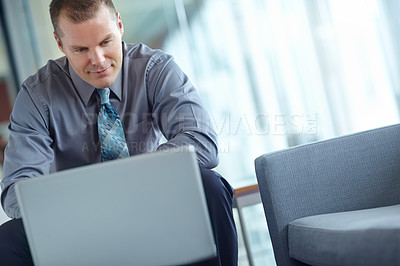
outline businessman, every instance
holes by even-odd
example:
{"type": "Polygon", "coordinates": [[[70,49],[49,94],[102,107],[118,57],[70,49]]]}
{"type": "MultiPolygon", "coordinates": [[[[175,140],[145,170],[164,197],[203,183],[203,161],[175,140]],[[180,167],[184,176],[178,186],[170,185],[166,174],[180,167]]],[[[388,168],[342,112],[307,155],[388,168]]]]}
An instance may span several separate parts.
{"type": "Polygon", "coordinates": [[[209,117],[202,104],[195,89],[186,76],[170,56],[159,50],[154,50],[142,44],[129,44],[122,41],[124,30],[121,17],[110,0],[53,0],[50,5],[50,14],[54,29],[54,36],[58,46],[65,56],[55,60],[51,60],[35,74],[25,80],[17,97],[10,119],[10,137],[5,153],[4,177],[1,183],[1,202],[4,210],[12,220],[0,226],[0,262],[4,265],[32,265],[32,259],[21,220],[14,189],[15,183],[20,180],[80,166],[188,144],[195,146],[202,177],[217,249],[217,257],[211,265],[237,265],[237,237],[232,212],[232,188],[225,179],[211,169],[218,164],[217,136],[211,125],[209,117]],[[164,144],[159,143],[162,136],[167,140],[164,144]]]}

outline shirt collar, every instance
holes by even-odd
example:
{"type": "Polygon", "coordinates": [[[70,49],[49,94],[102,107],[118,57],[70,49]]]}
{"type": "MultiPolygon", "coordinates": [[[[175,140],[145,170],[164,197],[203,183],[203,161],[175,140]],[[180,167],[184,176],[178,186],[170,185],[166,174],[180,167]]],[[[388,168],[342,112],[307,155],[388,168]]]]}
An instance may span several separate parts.
{"type": "MultiPolygon", "coordinates": [[[[85,81],[81,79],[78,75],[73,69],[70,63],[68,61],[70,75],[73,82],[81,98],[85,105],[87,105],[92,95],[96,88],[91,85],[85,81]]],[[[122,67],[114,83],[109,86],[110,90],[114,93],[119,101],[123,100],[122,99],[122,67]]]]}

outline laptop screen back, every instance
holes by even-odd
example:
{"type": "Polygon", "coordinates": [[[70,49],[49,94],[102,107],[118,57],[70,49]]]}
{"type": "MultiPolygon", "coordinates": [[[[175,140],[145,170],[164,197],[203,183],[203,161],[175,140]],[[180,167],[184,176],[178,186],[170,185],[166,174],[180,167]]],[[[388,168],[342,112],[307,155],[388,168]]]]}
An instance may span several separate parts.
{"type": "Polygon", "coordinates": [[[176,265],[190,263],[213,257],[216,253],[207,207],[194,149],[189,146],[175,150],[163,151],[67,170],[44,176],[18,182],[15,189],[32,255],[36,265],[176,265]]]}

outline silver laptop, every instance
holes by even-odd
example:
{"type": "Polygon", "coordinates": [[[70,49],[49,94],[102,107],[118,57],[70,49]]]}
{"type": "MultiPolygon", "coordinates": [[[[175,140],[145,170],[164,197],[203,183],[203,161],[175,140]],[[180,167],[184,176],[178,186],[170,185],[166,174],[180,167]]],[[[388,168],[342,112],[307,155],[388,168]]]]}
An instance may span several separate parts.
{"type": "Polygon", "coordinates": [[[214,257],[216,253],[204,192],[193,146],[186,146],[178,149],[139,155],[124,159],[90,165],[18,182],[15,188],[28,241],[35,265],[41,266],[68,265],[108,265],[176,265],[196,262],[214,257]]]}

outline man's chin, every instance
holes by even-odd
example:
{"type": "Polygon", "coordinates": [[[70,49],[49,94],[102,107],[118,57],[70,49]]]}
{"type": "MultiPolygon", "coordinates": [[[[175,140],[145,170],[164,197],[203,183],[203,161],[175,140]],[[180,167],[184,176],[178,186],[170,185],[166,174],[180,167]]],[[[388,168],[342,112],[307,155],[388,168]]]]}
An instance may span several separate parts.
{"type": "Polygon", "coordinates": [[[110,79],[94,80],[87,81],[88,83],[96,88],[104,88],[108,87],[112,85],[115,79],[114,79],[108,78],[110,79]]]}

